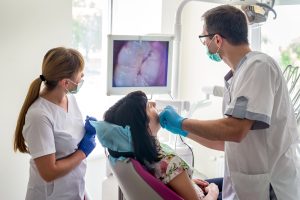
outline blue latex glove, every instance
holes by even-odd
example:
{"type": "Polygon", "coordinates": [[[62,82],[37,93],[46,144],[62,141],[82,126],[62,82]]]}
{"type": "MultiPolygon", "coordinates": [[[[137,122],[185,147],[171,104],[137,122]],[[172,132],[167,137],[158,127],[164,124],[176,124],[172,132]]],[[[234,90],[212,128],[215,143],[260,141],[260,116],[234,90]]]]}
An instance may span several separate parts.
{"type": "Polygon", "coordinates": [[[98,120],[94,117],[88,116],[86,116],[86,119],[89,119],[91,121],[96,121],[98,120]]]}
{"type": "Polygon", "coordinates": [[[161,126],[171,132],[177,134],[181,135],[185,137],[187,136],[188,132],[187,132],[182,129],[182,123],[185,118],[181,117],[174,109],[173,107],[169,106],[168,106],[159,114],[159,118],[161,126]]]}
{"type": "Polygon", "coordinates": [[[90,135],[94,135],[96,134],[96,130],[90,123],[90,121],[97,121],[97,120],[96,118],[87,116],[85,122],[85,129],[86,133],[90,135]]]}
{"type": "Polygon", "coordinates": [[[186,137],[188,134],[188,132],[182,129],[178,129],[172,126],[167,125],[165,128],[166,129],[172,133],[181,135],[182,136],[186,137]]]}
{"type": "Polygon", "coordinates": [[[96,145],[95,139],[95,135],[91,135],[87,133],[86,133],[80,142],[78,146],[78,149],[84,152],[86,156],[87,158],[88,156],[91,152],[92,152],[96,145]]]}

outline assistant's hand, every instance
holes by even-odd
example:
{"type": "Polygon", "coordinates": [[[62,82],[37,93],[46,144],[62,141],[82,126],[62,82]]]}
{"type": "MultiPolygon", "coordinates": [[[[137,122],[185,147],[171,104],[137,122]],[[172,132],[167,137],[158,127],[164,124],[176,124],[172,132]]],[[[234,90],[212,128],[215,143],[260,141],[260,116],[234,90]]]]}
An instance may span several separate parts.
{"type": "Polygon", "coordinates": [[[87,158],[88,156],[93,150],[96,146],[95,137],[95,135],[93,135],[86,133],[80,142],[78,146],[78,149],[84,152],[86,156],[87,158]]]}
{"type": "Polygon", "coordinates": [[[165,128],[173,133],[181,135],[185,137],[187,136],[188,132],[184,131],[182,128],[182,123],[186,118],[181,117],[174,109],[173,107],[169,106],[167,106],[159,115],[159,117],[160,123],[163,128],[165,128]]]}
{"type": "Polygon", "coordinates": [[[86,134],[93,135],[97,134],[96,133],[96,129],[90,124],[90,121],[97,121],[97,120],[96,118],[87,116],[85,122],[85,127],[84,125],[86,133],[86,134]]]}

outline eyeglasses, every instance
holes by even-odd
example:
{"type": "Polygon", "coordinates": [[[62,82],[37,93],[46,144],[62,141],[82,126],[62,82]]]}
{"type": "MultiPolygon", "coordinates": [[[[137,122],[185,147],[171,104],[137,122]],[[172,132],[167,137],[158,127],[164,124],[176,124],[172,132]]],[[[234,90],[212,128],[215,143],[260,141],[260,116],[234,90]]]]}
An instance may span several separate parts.
{"type": "Polygon", "coordinates": [[[212,33],[214,34],[200,35],[198,37],[203,45],[205,45],[205,38],[208,37],[214,36],[216,33],[212,33]]]}

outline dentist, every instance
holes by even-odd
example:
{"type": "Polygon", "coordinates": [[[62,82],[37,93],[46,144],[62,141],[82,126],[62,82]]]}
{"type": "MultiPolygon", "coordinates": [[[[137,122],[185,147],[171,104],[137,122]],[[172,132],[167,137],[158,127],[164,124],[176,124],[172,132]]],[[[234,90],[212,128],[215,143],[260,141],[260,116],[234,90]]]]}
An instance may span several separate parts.
{"type": "Polygon", "coordinates": [[[285,81],[279,66],[270,56],[260,52],[250,51],[247,35],[248,31],[246,17],[242,11],[232,6],[222,5],[207,11],[203,16],[204,21],[203,34],[198,37],[207,48],[209,58],[218,62],[222,60],[231,68],[225,78],[225,87],[223,103],[223,110],[224,118],[213,120],[186,119],[178,115],[172,107],[166,107],[160,115],[161,126],[172,132],[189,138],[209,148],[225,151],[225,168],[222,194],[224,199],[255,199],[260,200],[275,199],[296,200],[300,199],[300,140],[294,113],[285,81]]]}

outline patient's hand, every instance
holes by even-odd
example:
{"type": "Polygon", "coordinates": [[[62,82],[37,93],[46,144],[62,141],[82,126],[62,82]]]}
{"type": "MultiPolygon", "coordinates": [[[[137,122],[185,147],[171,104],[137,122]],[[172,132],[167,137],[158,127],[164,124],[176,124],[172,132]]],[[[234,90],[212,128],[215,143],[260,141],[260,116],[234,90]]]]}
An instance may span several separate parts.
{"type": "Polygon", "coordinates": [[[204,193],[205,193],[205,189],[209,184],[207,181],[199,179],[193,179],[194,182],[201,188],[204,193]]]}
{"type": "Polygon", "coordinates": [[[205,199],[213,199],[213,200],[217,199],[219,194],[219,190],[217,185],[213,183],[211,183],[206,187],[205,186],[205,191],[207,194],[205,197],[205,199]]]}

